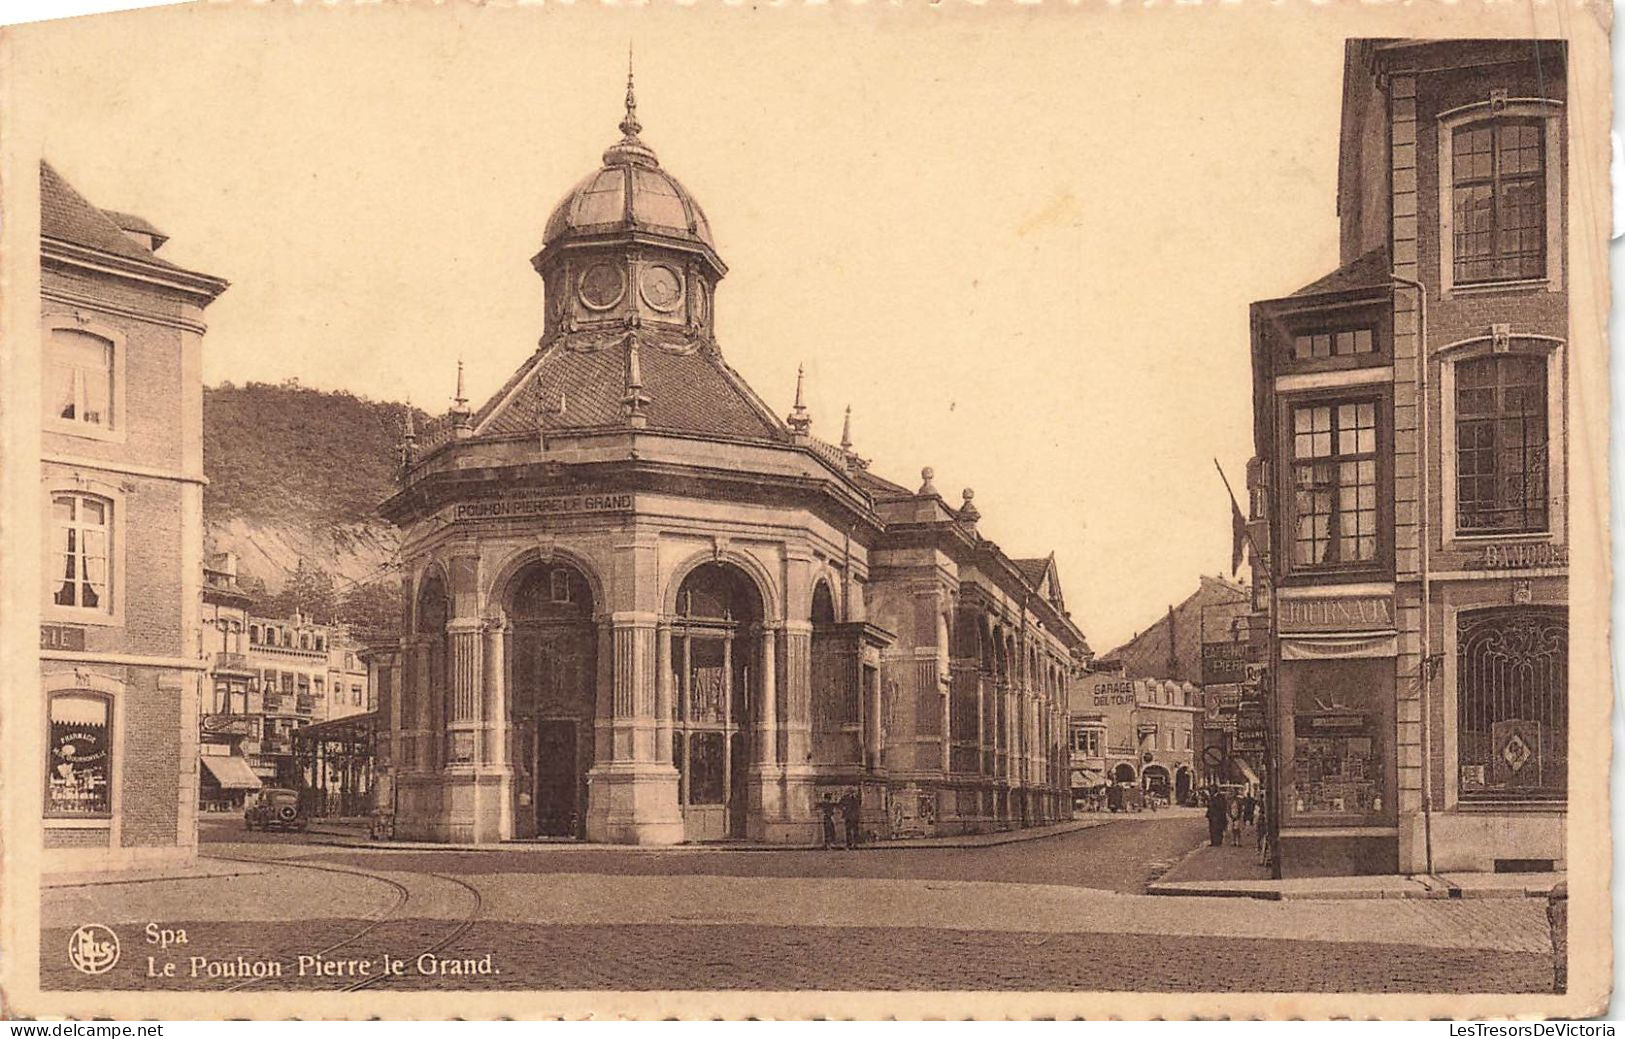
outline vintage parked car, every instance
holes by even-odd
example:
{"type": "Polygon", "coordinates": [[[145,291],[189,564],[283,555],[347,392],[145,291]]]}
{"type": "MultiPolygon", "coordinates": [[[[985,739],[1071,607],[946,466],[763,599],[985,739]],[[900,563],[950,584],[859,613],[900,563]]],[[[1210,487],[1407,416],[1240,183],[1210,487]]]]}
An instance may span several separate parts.
{"type": "Polygon", "coordinates": [[[306,829],[308,822],[308,816],[297,791],[284,788],[263,788],[256,799],[244,812],[245,828],[267,830],[274,828],[299,831],[306,829]]]}
{"type": "Polygon", "coordinates": [[[1145,806],[1144,793],[1136,784],[1124,782],[1118,782],[1108,789],[1108,807],[1110,811],[1142,811],[1145,806]]]}

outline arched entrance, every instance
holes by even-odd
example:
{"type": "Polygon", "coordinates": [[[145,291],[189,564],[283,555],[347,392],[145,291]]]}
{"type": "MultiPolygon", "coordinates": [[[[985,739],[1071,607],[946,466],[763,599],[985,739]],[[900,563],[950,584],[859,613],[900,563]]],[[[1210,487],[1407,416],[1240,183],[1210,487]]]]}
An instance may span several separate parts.
{"type": "Polygon", "coordinates": [[[1171,787],[1171,780],[1167,767],[1160,765],[1147,765],[1144,769],[1142,775],[1143,786],[1146,791],[1165,797],[1169,795],[1171,787]]]}
{"type": "Polygon", "coordinates": [[[708,563],[698,567],[680,584],[672,627],[672,663],[676,696],[672,754],[679,773],[679,803],[686,841],[703,841],[745,836],[748,801],[748,776],[759,698],[762,604],[754,585],[740,569],[726,564],[708,563]]]}
{"type": "Polygon", "coordinates": [[[1134,768],[1131,764],[1124,762],[1120,762],[1113,770],[1112,778],[1114,782],[1120,782],[1133,783],[1137,781],[1137,776],[1134,768]]]}
{"type": "Polygon", "coordinates": [[[540,562],[529,565],[514,576],[507,604],[512,633],[508,681],[516,797],[515,836],[584,837],[587,802],[586,773],[594,762],[598,640],[591,586],[579,570],[565,563],[540,562]]]}
{"type": "Polygon", "coordinates": [[[1175,797],[1176,803],[1185,804],[1192,798],[1193,774],[1191,768],[1181,765],[1176,771],[1175,778],[1175,797]]]}

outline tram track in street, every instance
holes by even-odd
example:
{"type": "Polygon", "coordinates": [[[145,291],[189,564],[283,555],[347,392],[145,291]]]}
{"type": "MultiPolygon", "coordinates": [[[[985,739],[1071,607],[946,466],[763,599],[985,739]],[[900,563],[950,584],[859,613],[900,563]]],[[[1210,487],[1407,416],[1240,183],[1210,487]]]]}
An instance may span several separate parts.
{"type": "MultiPolygon", "coordinates": [[[[370,870],[347,868],[299,862],[286,859],[272,859],[235,856],[211,851],[207,857],[228,861],[265,866],[293,868],[361,877],[387,885],[397,896],[394,903],[360,929],[312,954],[317,957],[325,957],[373,933],[382,926],[400,918],[398,914],[411,900],[410,888],[400,882],[370,870]]],[[[269,979],[259,977],[248,977],[227,986],[222,991],[229,992],[246,990],[269,979]]],[[[285,957],[293,964],[297,964],[296,957],[285,957]]]]}

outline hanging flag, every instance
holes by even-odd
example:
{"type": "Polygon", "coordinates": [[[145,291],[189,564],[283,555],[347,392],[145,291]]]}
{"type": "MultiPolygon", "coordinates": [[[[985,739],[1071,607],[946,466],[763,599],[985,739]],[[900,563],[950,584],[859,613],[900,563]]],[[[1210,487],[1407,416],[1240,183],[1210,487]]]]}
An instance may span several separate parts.
{"type": "Polygon", "coordinates": [[[1233,496],[1231,497],[1233,534],[1232,555],[1232,577],[1238,573],[1244,557],[1245,546],[1248,536],[1246,521],[1240,510],[1233,496]]]}
{"type": "MultiPolygon", "coordinates": [[[[1247,528],[1247,521],[1241,510],[1222,468],[1215,457],[1214,462],[1223,482],[1232,508],[1232,577],[1237,574],[1244,558],[1246,547],[1251,544],[1251,538],[1247,528]]],[[[1255,561],[1259,559],[1257,547],[1252,546],[1255,561]]]]}

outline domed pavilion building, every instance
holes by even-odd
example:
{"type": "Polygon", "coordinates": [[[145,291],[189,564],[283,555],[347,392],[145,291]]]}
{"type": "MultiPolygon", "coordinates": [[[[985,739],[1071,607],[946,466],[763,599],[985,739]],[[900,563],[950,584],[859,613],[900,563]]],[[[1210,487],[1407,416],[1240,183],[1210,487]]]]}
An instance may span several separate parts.
{"type": "Polygon", "coordinates": [[[727,365],[715,334],[713,298],[727,271],[702,208],[642,140],[629,79],[621,139],[551,213],[533,265],[545,283],[546,315],[539,346],[492,398],[474,410],[461,398],[435,429],[405,434],[399,490],[381,508],[401,530],[405,617],[398,658],[374,661],[387,734],[379,749],[380,805],[398,838],[466,842],[552,837],[644,844],[726,840],[795,843],[818,840],[821,799],[858,792],[868,839],[1041,825],[1070,817],[1067,691],[1090,651],[1066,611],[1053,559],[1012,559],[979,533],[970,491],[952,508],[926,479],[914,492],[870,473],[845,432],[839,446],[816,439],[801,399],[783,420],[727,365]]]}

